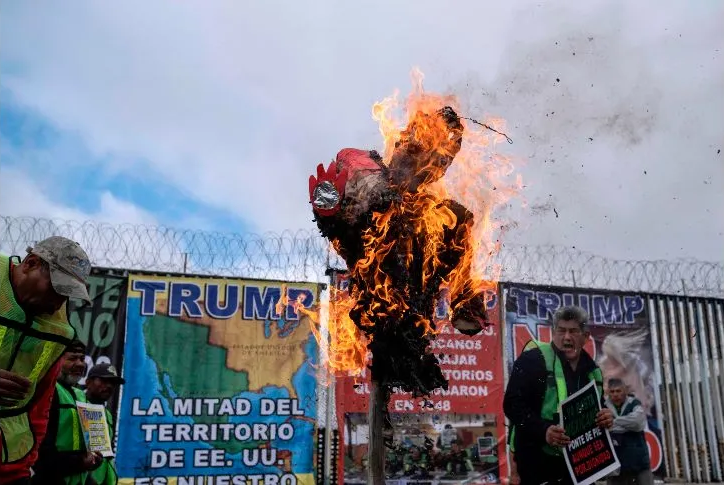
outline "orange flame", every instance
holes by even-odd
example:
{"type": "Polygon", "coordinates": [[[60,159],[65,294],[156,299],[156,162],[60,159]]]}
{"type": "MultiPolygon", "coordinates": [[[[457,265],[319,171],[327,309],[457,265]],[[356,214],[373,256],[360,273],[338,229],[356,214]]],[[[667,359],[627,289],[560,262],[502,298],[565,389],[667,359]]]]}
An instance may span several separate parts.
{"type": "MultiPolygon", "coordinates": [[[[363,235],[364,255],[350,272],[363,281],[375,283],[368,288],[376,297],[376,301],[387,302],[383,309],[380,304],[361,316],[363,324],[370,325],[380,316],[402,314],[408,307],[406,301],[410,296],[391,290],[391,280],[381,267],[381,263],[394,244],[410,244],[410,238],[389,242],[386,237],[394,214],[405,214],[412,232],[428,234],[423,251],[423,280],[425,284],[441,263],[439,256],[447,243],[443,238],[444,230],[458,224],[456,214],[440,202],[451,198],[463,205],[475,216],[466,241],[467,246],[461,260],[441,287],[464,301],[487,289],[495,289],[501,270],[494,260],[501,247],[500,237],[504,231],[505,224],[495,217],[496,210],[504,206],[521,189],[520,175],[511,180],[515,168],[508,158],[493,153],[491,148],[504,137],[461,119],[464,127],[462,146],[442,179],[422,187],[422,192],[413,196],[405,195],[402,203],[386,213],[373,213],[373,226],[363,235]]],[[[424,92],[422,72],[415,68],[412,73],[412,91],[402,104],[397,93],[373,105],[372,114],[384,139],[383,162],[389,166],[395,149],[405,133],[425,150],[434,150],[440,153],[451,153],[453,142],[440,116],[429,116],[445,106],[451,106],[460,116],[464,116],[456,97],[424,92]]],[[[354,309],[360,295],[332,289],[329,316],[329,342],[323,342],[318,329],[313,330],[322,347],[327,366],[331,371],[360,375],[367,362],[367,340],[348,315],[354,309]]],[[[431,322],[421,317],[418,322],[429,335],[437,334],[431,322]]],[[[494,119],[485,122],[499,131],[504,131],[503,120],[494,119]]],[[[405,254],[410,264],[414,251],[410,248],[397,248],[398,254],[405,254]]],[[[445,170],[427,164],[420,170],[445,170]]]]}

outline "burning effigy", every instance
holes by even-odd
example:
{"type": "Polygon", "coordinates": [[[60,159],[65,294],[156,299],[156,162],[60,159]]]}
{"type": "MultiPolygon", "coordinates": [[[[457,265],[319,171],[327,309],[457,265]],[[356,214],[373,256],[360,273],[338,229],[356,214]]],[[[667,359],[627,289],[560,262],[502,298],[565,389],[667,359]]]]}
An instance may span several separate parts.
{"type": "Polygon", "coordinates": [[[342,148],[327,167],[321,163],[309,180],[310,202],[318,229],[344,260],[349,272],[349,289],[345,295],[337,295],[329,311],[329,344],[316,332],[330,370],[358,374],[369,362],[375,405],[385,412],[392,389],[423,397],[448,386],[430,344],[439,331],[435,319],[435,308],[441,300],[448,300],[448,321],[459,332],[473,337],[489,324],[486,314],[486,297],[496,284],[484,276],[501,244],[496,236],[506,228],[492,218],[492,209],[505,202],[514,190],[502,180],[512,172],[512,165],[503,157],[492,158],[488,150],[490,132],[483,134],[481,127],[500,133],[489,125],[461,117],[454,98],[428,94],[423,91],[421,74],[414,72],[415,87],[405,103],[406,118],[404,126],[391,116],[397,97],[389,98],[372,108],[385,140],[385,152],[355,148],[342,148]],[[452,185],[461,200],[450,195],[452,185]]]}

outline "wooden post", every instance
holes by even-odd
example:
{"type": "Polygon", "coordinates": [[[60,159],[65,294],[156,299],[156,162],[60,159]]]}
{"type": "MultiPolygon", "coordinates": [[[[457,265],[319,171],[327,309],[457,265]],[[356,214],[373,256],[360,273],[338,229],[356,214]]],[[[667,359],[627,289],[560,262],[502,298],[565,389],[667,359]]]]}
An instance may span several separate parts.
{"type": "Polygon", "coordinates": [[[374,379],[371,383],[369,402],[369,419],[368,462],[368,485],[385,485],[385,460],[384,437],[384,416],[388,405],[385,390],[379,387],[378,383],[374,379]]]}

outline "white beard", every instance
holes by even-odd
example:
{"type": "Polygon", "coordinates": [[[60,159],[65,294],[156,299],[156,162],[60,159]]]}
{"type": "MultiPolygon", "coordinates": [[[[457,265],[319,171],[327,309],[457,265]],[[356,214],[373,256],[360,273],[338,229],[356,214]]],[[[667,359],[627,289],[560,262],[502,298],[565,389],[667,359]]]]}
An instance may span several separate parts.
{"type": "Polygon", "coordinates": [[[75,376],[63,374],[59,375],[59,380],[64,383],[70,386],[76,386],[81,379],[81,376],[75,376]]]}

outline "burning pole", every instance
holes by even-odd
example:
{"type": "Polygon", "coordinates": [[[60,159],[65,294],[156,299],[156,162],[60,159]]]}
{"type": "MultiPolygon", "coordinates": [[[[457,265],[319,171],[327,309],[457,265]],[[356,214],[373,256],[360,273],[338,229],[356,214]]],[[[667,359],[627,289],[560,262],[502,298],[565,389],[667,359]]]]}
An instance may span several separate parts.
{"type": "Polygon", "coordinates": [[[485,284],[473,275],[474,213],[448,196],[440,181],[461,150],[464,128],[461,119],[452,107],[422,96],[408,106],[408,125],[402,130],[382,129],[389,135],[385,158],[375,151],[346,148],[340,151],[327,169],[321,163],[309,181],[310,200],[318,228],[348,265],[350,282],[347,299],[330,312],[331,350],[327,356],[331,367],[337,370],[360,370],[367,361],[367,353],[371,353],[371,384],[369,426],[369,484],[384,484],[384,440],[393,433],[388,408],[392,389],[411,393],[416,397],[429,395],[437,388],[447,389],[448,384],[429,345],[437,333],[434,315],[437,302],[447,293],[450,302],[449,315],[454,328],[467,335],[475,335],[488,325],[485,310],[485,284]]]}

